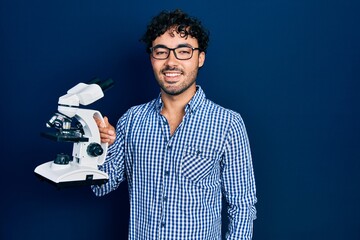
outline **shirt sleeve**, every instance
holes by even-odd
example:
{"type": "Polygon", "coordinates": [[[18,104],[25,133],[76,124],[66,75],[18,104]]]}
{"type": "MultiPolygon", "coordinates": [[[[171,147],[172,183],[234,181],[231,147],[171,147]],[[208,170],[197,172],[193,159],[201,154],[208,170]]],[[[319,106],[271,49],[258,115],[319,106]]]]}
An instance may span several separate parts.
{"type": "Polygon", "coordinates": [[[252,239],[253,227],[253,222],[256,218],[256,214],[255,203],[257,203],[255,181],[250,146],[244,123],[239,115],[236,115],[229,130],[225,146],[225,152],[223,157],[222,170],[222,189],[226,204],[223,205],[227,207],[228,226],[225,235],[227,240],[239,240],[252,239]]]}
{"type": "Polygon", "coordinates": [[[102,196],[118,188],[121,182],[125,180],[125,134],[124,127],[126,122],[127,114],[124,114],[119,120],[116,127],[116,139],[114,143],[108,148],[107,156],[103,165],[99,166],[99,170],[106,172],[108,174],[109,178],[108,182],[99,186],[95,185],[91,186],[92,190],[96,196],[102,196]]]}

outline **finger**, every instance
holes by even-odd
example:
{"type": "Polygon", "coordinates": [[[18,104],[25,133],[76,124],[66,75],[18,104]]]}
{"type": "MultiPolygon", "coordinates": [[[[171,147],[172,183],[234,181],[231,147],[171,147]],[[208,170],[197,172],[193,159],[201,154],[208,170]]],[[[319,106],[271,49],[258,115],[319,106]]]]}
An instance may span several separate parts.
{"type": "Polygon", "coordinates": [[[109,134],[106,132],[100,132],[100,136],[102,139],[106,139],[115,140],[116,136],[115,134],[109,134]]]}
{"type": "Polygon", "coordinates": [[[110,139],[108,134],[105,134],[101,133],[100,136],[102,142],[108,142],[112,139],[110,139]]]}
{"type": "Polygon", "coordinates": [[[110,125],[109,124],[108,117],[104,116],[103,121],[106,127],[110,125]]]}
{"type": "Polygon", "coordinates": [[[112,126],[109,122],[107,117],[105,115],[104,120],[104,124],[105,124],[107,129],[109,130],[109,134],[113,135],[114,133],[115,135],[115,130],[114,126],[112,126]]]}
{"type": "Polygon", "coordinates": [[[103,121],[99,118],[95,116],[94,115],[94,119],[98,127],[105,127],[103,121]]]}
{"type": "Polygon", "coordinates": [[[115,130],[111,125],[108,127],[99,127],[99,131],[101,134],[108,135],[112,137],[116,135],[115,130]]]}
{"type": "Polygon", "coordinates": [[[101,142],[106,143],[112,144],[115,140],[115,136],[110,136],[107,134],[100,134],[101,142]]]}

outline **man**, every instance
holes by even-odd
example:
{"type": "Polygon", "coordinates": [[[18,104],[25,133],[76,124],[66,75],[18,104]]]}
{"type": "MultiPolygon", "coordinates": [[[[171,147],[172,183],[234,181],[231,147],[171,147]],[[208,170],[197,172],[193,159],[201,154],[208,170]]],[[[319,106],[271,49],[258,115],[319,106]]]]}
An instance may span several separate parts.
{"type": "Polygon", "coordinates": [[[151,102],[130,108],[119,120],[115,129],[105,117],[105,123],[98,122],[102,140],[110,144],[106,161],[100,168],[109,174],[109,182],[101,186],[92,186],[95,195],[101,196],[115,190],[125,178],[128,182],[130,202],[130,216],[129,239],[202,240],[221,239],[222,223],[227,216],[226,238],[236,240],[252,238],[253,221],[256,217],[256,211],[254,206],[256,202],[254,177],[249,142],[243,121],[238,113],[223,108],[207,99],[201,87],[196,85],[197,72],[204,64],[208,38],[208,33],[197,19],[191,17],[179,10],[171,12],[162,12],[151,21],[142,40],[147,44],[155,77],[160,87],[160,96],[151,102]],[[227,215],[221,218],[222,206],[226,208],[227,215]],[[222,203],[222,199],[226,199],[226,203],[222,203]]]}

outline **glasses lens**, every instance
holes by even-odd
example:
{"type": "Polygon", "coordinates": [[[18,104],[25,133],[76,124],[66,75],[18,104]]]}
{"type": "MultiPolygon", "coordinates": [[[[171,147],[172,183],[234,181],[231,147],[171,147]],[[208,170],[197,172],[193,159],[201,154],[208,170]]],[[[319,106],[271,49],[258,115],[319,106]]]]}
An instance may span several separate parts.
{"type": "Polygon", "coordinates": [[[180,47],[175,49],[176,55],[177,58],[182,60],[186,60],[191,58],[192,56],[193,49],[189,47],[180,47]]]}
{"type": "Polygon", "coordinates": [[[152,49],[152,56],[156,59],[166,59],[168,57],[169,53],[169,49],[160,47],[156,47],[152,49]]]}

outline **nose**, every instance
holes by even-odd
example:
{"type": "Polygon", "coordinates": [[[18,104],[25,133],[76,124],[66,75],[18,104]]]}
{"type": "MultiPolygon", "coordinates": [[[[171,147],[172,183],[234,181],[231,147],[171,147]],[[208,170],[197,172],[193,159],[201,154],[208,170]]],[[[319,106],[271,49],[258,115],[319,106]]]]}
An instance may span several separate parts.
{"type": "Polygon", "coordinates": [[[175,50],[173,49],[171,49],[169,53],[169,55],[167,59],[165,60],[167,60],[167,64],[170,65],[174,65],[173,62],[174,64],[177,60],[176,56],[175,55],[175,50]]]}

